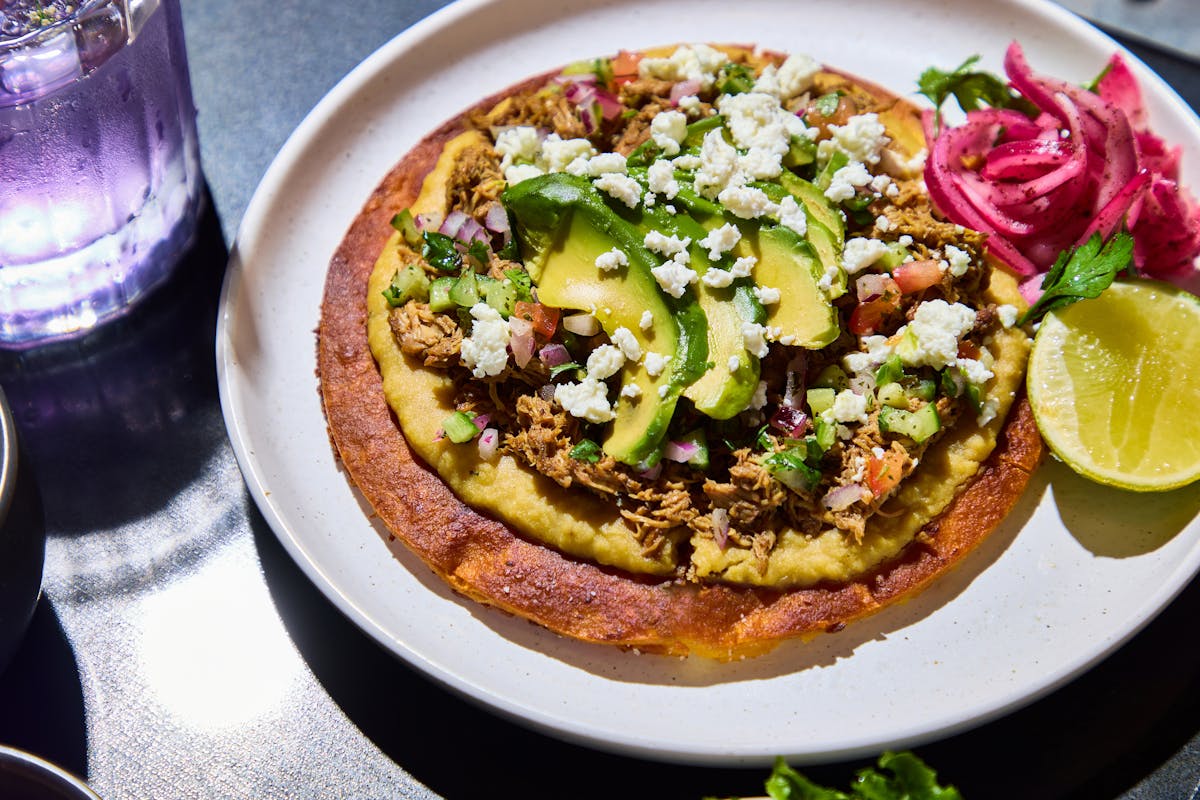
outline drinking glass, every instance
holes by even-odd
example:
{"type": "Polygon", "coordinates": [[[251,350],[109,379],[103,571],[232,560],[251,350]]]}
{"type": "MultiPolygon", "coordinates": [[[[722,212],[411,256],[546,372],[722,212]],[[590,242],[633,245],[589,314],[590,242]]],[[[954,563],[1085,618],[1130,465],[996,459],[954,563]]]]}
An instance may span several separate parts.
{"type": "Polygon", "coordinates": [[[19,348],[79,334],[123,312],[166,279],[194,235],[200,211],[202,182],[191,93],[178,0],[0,0],[0,347],[19,348]]]}

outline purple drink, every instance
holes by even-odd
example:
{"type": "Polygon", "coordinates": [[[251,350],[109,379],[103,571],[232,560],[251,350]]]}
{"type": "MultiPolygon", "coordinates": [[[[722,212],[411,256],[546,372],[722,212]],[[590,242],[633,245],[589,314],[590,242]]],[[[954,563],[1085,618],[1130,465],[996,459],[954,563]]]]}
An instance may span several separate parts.
{"type": "Polygon", "coordinates": [[[201,182],[192,103],[178,0],[7,0],[0,0],[0,221],[0,346],[19,347],[81,332],[126,310],[132,302],[163,281],[192,237],[198,218],[201,182]],[[71,14],[56,23],[52,14],[71,14]]]}

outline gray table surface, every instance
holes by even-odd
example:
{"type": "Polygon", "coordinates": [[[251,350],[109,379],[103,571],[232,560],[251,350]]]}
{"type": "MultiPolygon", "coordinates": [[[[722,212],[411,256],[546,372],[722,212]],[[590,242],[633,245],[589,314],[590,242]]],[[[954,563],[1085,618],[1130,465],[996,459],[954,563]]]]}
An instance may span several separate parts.
{"type": "MultiPolygon", "coordinates": [[[[10,396],[22,439],[24,488],[37,495],[48,542],[43,596],[22,647],[0,678],[0,742],[32,750],[83,775],[104,798],[393,798],[500,796],[549,797],[691,797],[760,793],[764,770],[688,767],[635,760],[563,743],[492,715],[433,684],[382,650],[336,611],[290,560],[253,504],[234,460],[218,405],[212,344],[217,296],[229,248],[254,187],[287,136],[325,92],[366,55],[443,3],[361,0],[349,7],[311,0],[182,0],[205,167],[212,200],[200,240],[171,285],[126,320],[82,342],[16,357],[0,355],[0,384],[10,396]]],[[[1136,638],[1095,669],[1056,693],[991,724],[921,748],[919,752],[970,798],[1189,798],[1200,779],[1200,651],[1194,640],[1200,588],[1194,584],[1136,638]]],[[[1200,106],[1200,66],[1179,51],[1146,47],[1139,37],[1134,49],[1196,108],[1200,106]]],[[[858,764],[830,764],[805,770],[815,778],[843,786],[858,764]]]]}

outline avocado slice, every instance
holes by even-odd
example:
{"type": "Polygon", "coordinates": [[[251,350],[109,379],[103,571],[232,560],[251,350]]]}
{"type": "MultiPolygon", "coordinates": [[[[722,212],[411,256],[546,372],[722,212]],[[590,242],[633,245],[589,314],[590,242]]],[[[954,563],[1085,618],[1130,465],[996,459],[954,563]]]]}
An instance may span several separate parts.
{"type": "MultiPolygon", "coordinates": [[[[745,410],[756,390],[760,375],[760,360],[745,349],[742,328],[744,322],[764,323],[766,311],[753,293],[754,281],[743,278],[724,288],[709,287],[701,281],[693,286],[697,302],[707,321],[708,367],[704,373],[683,390],[683,395],[690,400],[698,411],[714,419],[728,419],[745,410]],[[730,370],[731,359],[737,363],[736,369],[730,370]]],[[[702,277],[712,265],[706,249],[698,243],[709,233],[708,228],[686,214],[671,214],[657,207],[646,213],[646,221],[655,229],[692,240],[689,250],[691,267],[702,277]]]]}
{"type": "Polygon", "coordinates": [[[555,173],[528,179],[507,189],[501,199],[513,218],[526,268],[537,286],[538,300],[551,306],[591,311],[609,336],[621,326],[631,331],[645,353],[653,352],[672,357],[660,375],[651,376],[642,362],[626,362],[621,373],[622,386],[638,386],[638,397],[619,395],[615,417],[602,444],[604,451],[625,464],[648,467],[656,462],[681,390],[703,373],[708,355],[705,316],[690,293],[677,300],[661,292],[651,270],[659,260],[643,247],[640,212],[616,213],[587,179],[563,173],[555,173]],[[628,265],[609,272],[596,266],[596,258],[616,247],[627,255],[628,265]],[[640,324],[644,311],[650,311],[653,323],[645,330],[640,324]]]}
{"type": "Polygon", "coordinates": [[[824,348],[838,337],[840,330],[837,314],[828,297],[818,284],[825,271],[811,244],[790,229],[782,226],[773,226],[744,231],[742,239],[734,249],[735,254],[755,256],[758,260],[754,270],[754,278],[759,285],[780,288],[782,295],[781,301],[768,307],[766,326],[779,328],[779,338],[791,337],[791,345],[812,349],[824,348]]]}
{"type": "MultiPolygon", "coordinates": [[[[698,195],[690,185],[682,184],[675,200],[699,219],[704,227],[711,230],[730,221],[739,226],[743,236],[732,252],[736,257],[753,256],[758,260],[754,270],[754,281],[757,285],[781,289],[782,301],[766,309],[766,326],[780,328],[780,338],[789,337],[792,345],[813,349],[824,347],[836,339],[840,330],[837,314],[819,283],[825,272],[826,259],[832,259],[838,274],[843,275],[840,266],[841,244],[835,244],[834,234],[820,229],[821,223],[813,218],[807,202],[803,203],[807,221],[814,222],[813,235],[821,241],[820,249],[788,228],[739,219],[725,213],[721,206],[698,195]]],[[[777,183],[757,183],[776,203],[785,196],[785,190],[777,183]]],[[[844,276],[839,293],[836,280],[834,295],[844,292],[844,276]]]]}

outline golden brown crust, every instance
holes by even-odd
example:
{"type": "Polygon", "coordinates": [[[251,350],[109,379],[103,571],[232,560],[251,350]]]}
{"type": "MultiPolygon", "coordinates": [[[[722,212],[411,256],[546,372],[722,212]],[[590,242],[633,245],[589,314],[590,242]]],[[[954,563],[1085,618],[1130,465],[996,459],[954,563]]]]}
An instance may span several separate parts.
{"type": "MultiPolygon", "coordinates": [[[[461,595],[528,619],[558,633],[582,640],[672,654],[694,653],[723,660],[760,654],[784,640],[834,630],[917,592],[958,563],[1000,523],[1014,505],[1042,457],[1042,443],[1024,397],[1015,404],[997,448],[953,505],[895,560],[852,583],[784,591],[761,588],[698,584],[630,574],[575,560],[545,546],[528,541],[503,524],[464,505],[433,470],[413,456],[385,400],[380,376],[368,345],[365,301],[368,281],[377,256],[391,232],[390,219],[413,202],[445,143],[464,129],[465,114],[426,137],[396,165],[366,202],[329,264],[318,333],[318,366],[322,398],[332,440],[348,475],[388,529],[461,595]]],[[[491,108],[499,98],[483,100],[475,109],[491,108]]]]}

